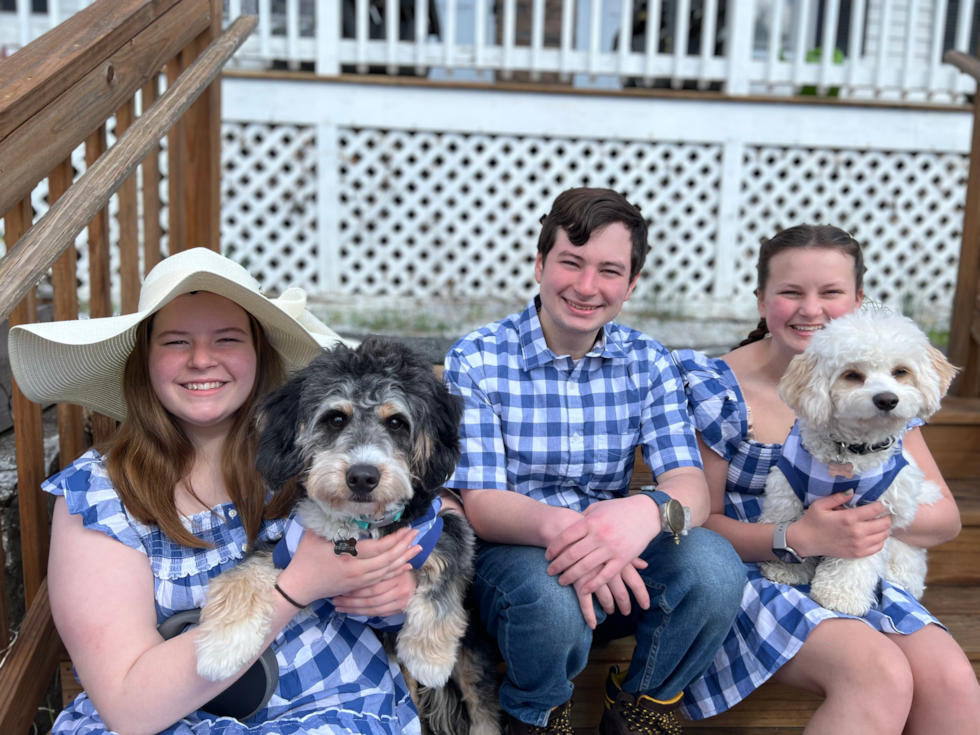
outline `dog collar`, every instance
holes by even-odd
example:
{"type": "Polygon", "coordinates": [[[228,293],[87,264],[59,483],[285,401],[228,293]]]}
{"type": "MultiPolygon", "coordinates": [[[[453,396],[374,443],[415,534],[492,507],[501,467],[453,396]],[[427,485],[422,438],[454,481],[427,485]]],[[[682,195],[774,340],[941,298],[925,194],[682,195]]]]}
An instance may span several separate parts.
{"type": "Polygon", "coordinates": [[[359,515],[353,517],[353,521],[361,530],[368,530],[383,527],[399,521],[403,515],[404,509],[404,504],[396,504],[396,505],[386,508],[385,513],[380,516],[359,515]]]}
{"type": "Polygon", "coordinates": [[[871,454],[890,449],[894,446],[900,437],[891,437],[881,442],[870,445],[866,443],[856,444],[850,444],[832,439],[837,447],[837,462],[843,462],[845,453],[860,455],[864,455],[871,454]]]}

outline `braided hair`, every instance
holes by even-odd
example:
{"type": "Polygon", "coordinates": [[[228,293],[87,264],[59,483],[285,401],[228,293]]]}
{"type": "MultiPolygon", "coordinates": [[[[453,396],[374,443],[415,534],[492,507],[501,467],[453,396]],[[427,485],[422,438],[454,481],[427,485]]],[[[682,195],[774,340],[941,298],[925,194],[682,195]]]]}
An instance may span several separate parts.
{"type": "MultiPolygon", "coordinates": [[[[821,248],[834,249],[852,257],[854,261],[856,291],[862,290],[865,268],[861,246],[851,235],[839,228],[827,225],[798,225],[781,231],[761,244],[757,268],[757,296],[764,293],[769,277],[771,259],[777,254],[787,250],[798,248],[821,248]]],[[[769,332],[764,316],[755,329],[737,346],[741,347],[763,339],[769,332]]]]}

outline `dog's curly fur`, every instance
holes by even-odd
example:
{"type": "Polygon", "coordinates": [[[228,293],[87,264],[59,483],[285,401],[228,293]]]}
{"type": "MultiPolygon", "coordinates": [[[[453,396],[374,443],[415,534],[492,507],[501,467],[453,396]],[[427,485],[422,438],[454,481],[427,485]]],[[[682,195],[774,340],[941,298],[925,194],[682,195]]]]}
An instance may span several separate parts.
{"type": "MultiPolygon", "coordinates": [[[[939,408],[956,370],[909,318],[883,311],[858,311],[835,320],[814,335],[807,349],[793,359],[778,388],[779,396],[798,416],[802,444],[815,459],[828,464],[841,461],[839,443],[873,445],[901,435],[912,418],[929,419],[939,408]],[[874,398],[885,393],[893,394],[898,403],[888,411],[876,406],[874,398]]],[[[904,587],[918,600],[925,590],[926,553],[891,537],[880,552],[861,559],[811,558],[798,565],[773,560],[760,563],[761,572],[772,581],[794,585],[811,583],[811,598],[826,608],[854,615],[865,615],[873,605],[881,577],[904,587]]],[[[904,529],[912,522],[920,505],[935,503],[942,493],[906,455],[909,462],[879,499],[892,516],[892,528],[904,529]]],[[[773,467],[767,479],[760,524],[799,520],[805,508],[778,467],[773,467]]],[[[863,454],[844,452],[843,461],[851,464],[855,475],[872,470],[887,461],[895,449],[863,454]]]]}
{"type": "MultiPolygon", "coordinates": [[[[463,410],[422,357],[400,343],[370,337],[356,351],[342,345],[326,351],[263,401],[259,419],[260,437],[256,465],[271,491],[279,492],[295,481],[300,492],[298,514],[306,528],[330,540],[388,535],[425,514],[460,458],[458,427],[463,410]],[[394,507],[402,508],[401,516],[389,524],[363,531],[356,523],[357,516],[381,516],[394,507]]],[[[498,735],[500,714],[491,662],[479,646],[462,644],[470,618],[463,602],[474,572],[475,535],[464,517],[445,511],[442,534],[417,573],[417,587],[405,612],[405,623],[397,634],[377,631],[387,650],[398,656],[422,716],[433,732],[456,735],[498,735]]],[[[198,672],[213,681],[229,676],[258,652],[271,623],[274,576],[268,554],[258,553],[211,583],[198,639],[198,672]]]]}

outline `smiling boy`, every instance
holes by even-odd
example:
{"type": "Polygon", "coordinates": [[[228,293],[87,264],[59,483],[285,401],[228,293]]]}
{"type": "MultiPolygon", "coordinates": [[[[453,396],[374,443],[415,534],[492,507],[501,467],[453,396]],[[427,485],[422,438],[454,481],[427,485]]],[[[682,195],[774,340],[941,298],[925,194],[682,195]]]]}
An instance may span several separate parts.
{"type": "Polygon", "coordinates": [[[672,713],[680,704],[682,690],[707,667],[734,620],[744,585],[744,570],[732,547],[720,537],[699,527],[709,512],[708,492],[681,382],[666,350],[650,337],[612,322],[635,289],[647,250],[647,226],[640,212],[618,193],[604,189],[571,189],[558,196],[542,227],[534,270],[541,291],[523,312],[484,327],[458,341],[447,355],[445,377],[450,390],[463,398],[465,411],[461,429],[462,461],[447,485],[461,492],[468,517],[480,538],[473,592],[484,624],[497,640],[508,669],[500,694],[509,733],[571,733],[569,714],[573,678],[585,667],[593,637],[606,640],[636,634],[637,645],[628,672],[611,671],[607,684],[607,707],[599,727],[600,735],[680,732],[672,713]],[[637,445],[656,478],[657,491],[628,496],[637,445]]]}

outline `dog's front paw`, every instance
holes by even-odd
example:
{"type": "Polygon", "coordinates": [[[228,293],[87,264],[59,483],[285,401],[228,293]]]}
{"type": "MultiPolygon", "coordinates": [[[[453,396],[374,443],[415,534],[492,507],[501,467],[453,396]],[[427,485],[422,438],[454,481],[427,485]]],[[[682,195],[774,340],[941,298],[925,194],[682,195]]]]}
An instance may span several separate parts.
{"type": "Polygon", "coordinates": [[[250,660],[260,653],[262,645],[270,630],[275,604],[272,592],[277,574],[268,555],[256,555],[210,582],[208,593],[209,598],[201,613],[201,624],[196,632],[197,670],[200,676],[211,681],[223,680],[236,673],[250,660]]]}
{"type": "Polygon", "coordinates": [[[771,581],[782,584],[793,586],[809,584],[813,575],[813,564],[806,561],[800,564],[792,564],[781,561],[764,561],[759,563],[761,574],[771,581]]]}
{"type": "Polygon", "coordinates": [[[440,618],[434,615],[430,605],[421,605],[414,599],[406,612],[406,622],[396,639],[396,652],[401,662],[417,681],[426,687],[435,688],[446,686],[454,667],[462,636],[465,631],[465,620],[459,615],[452,614],[440,618]]]}
{"type": "Polygon", "coordinates": [[[441,688],[447,684],[453,669],[455,654],[452,661],[447,665],[443,662],[436,663],[411,654],[406,655],[403,648],[399,645],[397,654],[405,667],[420,684],[430,688],[441,688]]]}

